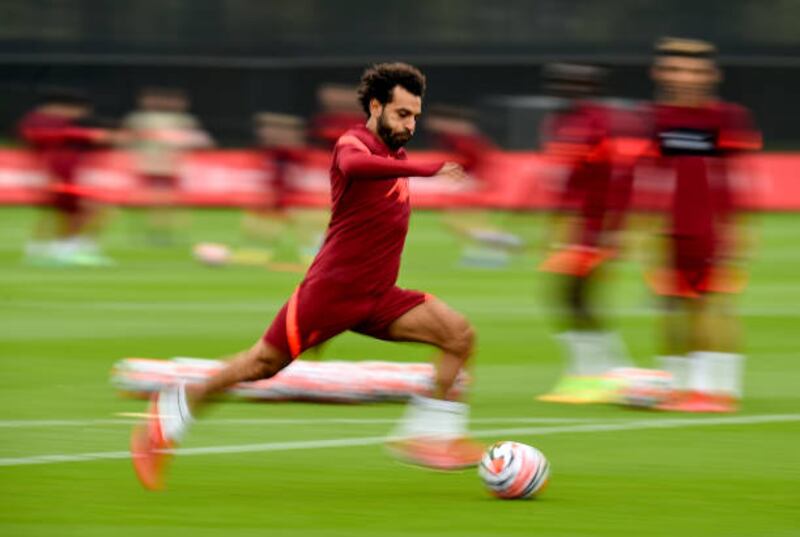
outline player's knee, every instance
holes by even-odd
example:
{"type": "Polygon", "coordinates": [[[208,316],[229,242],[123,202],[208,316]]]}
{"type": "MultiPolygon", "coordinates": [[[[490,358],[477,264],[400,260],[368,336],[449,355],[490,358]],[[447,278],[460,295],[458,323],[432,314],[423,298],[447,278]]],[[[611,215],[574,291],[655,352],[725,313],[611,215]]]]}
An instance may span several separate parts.
{"type": "Polygon", "coordinates": [[[475,344],[476,336],[476,332],[472,325],[467,323],[461,335],[462,347],[464,350],[464,355],[466,359],[471,356],[473,352],[475,344]]]}
{"type": "Polygon", "coordinates": [[[458,317],[450,324],[445,344],[445,350],[466,360],[472,353],[475,344],[476,334],[474,329],[468,321],[462,317],[458,317]]]}

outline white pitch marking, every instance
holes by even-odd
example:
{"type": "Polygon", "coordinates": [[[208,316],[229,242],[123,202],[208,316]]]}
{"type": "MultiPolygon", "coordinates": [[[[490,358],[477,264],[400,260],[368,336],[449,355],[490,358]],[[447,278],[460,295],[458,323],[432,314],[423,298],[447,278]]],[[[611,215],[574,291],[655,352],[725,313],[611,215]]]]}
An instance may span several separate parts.
{"type": "MultiPolygon", "coordinates": [[[[686,418],[635,420],[625,422],[565,425],[558,426],[473,430],[473,436],[478,438],[514,435],[540,435],[621,431],[632,430],[710,426],[721,425],[741,425],[800,421],[800,414],[779,414],[771,415],[734,416],[711,418],[686,418]]],[[[279,451],[377,445],[384,443],[387,439],[384,435],[369,437],[277,442],[222,446],[215,446],[175,449],[173,453],[184,456],[279,451]]],[[[115,451],[74,454],[59,454],[14,458],[0,458],[0,466],[14,466],[52,464],[60,463],[129,458],[130,454],[126,451],[115,451]]]]}
{"type": "MultiPolygon", "coordinates": [[[[334,424],[357,425],[392,424],[398,421],[394,418],[231,418],[223,419],[203,419],[202,424],[221,425],[315,425],[334,424]]],[[[0,428],[29,428],[52,427],[79,427],[113,425],[130,425],[138,423],[139,419],[151,417],[148,413],[125,413],[114,414],[122,418],[138,418],[136,419],[109,419],[39,420],[0,420],[0,428]]],[[[527,417],[487,417],[471,419],[472,423],[571,423],[594,422],[599,421],[594,418],[527,417]]]]}
{"type": "MultiPolygon", "coordinates": [[[[261,302],[180,302],[176,301],[154,302],[110,301],[81,302],[65,301],[11,300],[3,304],[8,308],[43,309],[47,310],[58,309],[101,311],[155,311],[188,312],[199,314],[240,313],[274,311],[281,307],[281,303],[269,301],[261,302]]],[[[518,316],[536,318],[550,316],[557,313],[554,309],[526,303],[500,304],[493,300],[477,298],[453,301],[453,304],[463,310],[476,314],[492,315],[499,313],[509,316],[518,316]]],[[[762,306],[752,305],[738,309],[738,313],[743,316],[797,317],[797,309],[792,307],[762,306]]],[[[660,308],[655,303],[652,307],[624,306],[614,310],[615,316],[627,318],[649,318],[660,314],[660,308]]],[[[797,287],[785,287],[786,292],[797,287]]],[[[779,291],[785,289],[781,286],[775,286],[779,291]]]]}

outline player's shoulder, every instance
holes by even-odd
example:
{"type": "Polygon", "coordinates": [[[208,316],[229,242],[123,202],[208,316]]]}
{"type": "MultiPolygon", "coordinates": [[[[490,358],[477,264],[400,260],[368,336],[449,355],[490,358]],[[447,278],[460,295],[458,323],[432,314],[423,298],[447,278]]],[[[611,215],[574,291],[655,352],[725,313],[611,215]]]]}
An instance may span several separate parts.
{"type": "Polygon", "coordinates": [[[585,127],[591,123],[593,113],[590,108],[582,103],[575,102],[570,105],[555,109],[546,116],[545,125],[549,130],[556,134],[563,130],[571,131],[577,128],[579,129],[585,127]]]}
{"type": "Polygon", "coordinates": [[[735,102],[723,100],[718,100],[713,103],[712,107],[723,113],[738,114],[749,113],[749,110],[743,105],[735,102]]]}
{"type": "Polygon", "coordinates": [[[594,117],[601,117],[606,115],[610,107],[607,103],[599,100],[587,98],[576,101],[574,108],[578,113],[594,117]]]}
{"type": "Polygon", "coordinates": [[[584,116],[591,121],[601,123],[606,122],[615,115],[618,108],[612,101],[596,99],[582,99],[577,101],[574,108],[577,114],[584,116]]]}
{"type": "Polygon", "coordinates": [[[726,123],[750,123],[752,115],[750,110],[743,105],[733,102],[720,100],[715,102],[712,107],[726,123]]]}
{"type": "Polygon", "coordinates": [[[355,127],[350,129],[349,129],[337,139],[335,146],[336,151],[346,147],[351,147],[363,152],[370,153],[374,152],[371,147],[372,143],[369,133],[365,128],[359,127],[355,127]]]}
{"type": "Polygon", "coordinates": [[[721,101],[716,103],[720,124],[720,138],[719,143],[722,148],[734,151],[752,151],[761,149],[763,144],[761,135],[749,109],[742,105],[731,102],[721,101]]]}
{"type": "Polygon", "coordinates": [[[63,121],[59,121],[58,117],[35,110],[28,112],[20,118],[18,125],[34,127],[48,127],[63,123],[63,121]]]}

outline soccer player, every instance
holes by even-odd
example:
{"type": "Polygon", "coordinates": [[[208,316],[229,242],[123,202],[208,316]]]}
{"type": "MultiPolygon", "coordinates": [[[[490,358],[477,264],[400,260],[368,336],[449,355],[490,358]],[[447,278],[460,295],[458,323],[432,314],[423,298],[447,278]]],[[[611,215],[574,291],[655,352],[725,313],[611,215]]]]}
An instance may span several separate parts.
{"type": "Polygon", "coordinates": [[[48,176],[48,204],[54,217],[53,230],[48,230],[48,222],[44,220],[39,223],[33,241],[26,247],[26,256],[31,262],[61,265],[93,266],[110,264],[110,260],[101,254],[95,238],[103,218],[98,206],[90,200],[78,183],[78,172],[86,156],[94,149],[110,142],[113,138],[112,129],[95,125],[97,121],[92,115],[91,103],[81,91],[66,88],[49,90],[40,105],[23,117],[19,124],[19,134],[33,151],[48,176]]]}
{"type": "Polygon", "coordinates": [[[315,146],[326,149],[332,149],[340,137],[353,126],[361,123],[361,110],[358,99],[356,88],[351,86],[331,83],[325,83],[318,88],[317,95],[319,111],[311,118],[308,131],[309,139],[315,146]]]}
{"type": "Polygon", "coordinates": [[[557,336],[567,351],[568,365],[565,373],[551,391],[538,397],[541,401],[576,404],[608,402],[613,395],[613,385],[604,375],[611,369],[631,365],[626,349],[618,334],[610,330],[591,302],[603,265],[615,255],[619,234],[631,192],[633,160],[625,157],[620,147],[622,140],[635,134],[636,116],[633,112],[613,109],[608,105],[596,100],[604,78],[604,72],[596,66],[572,64],[552,64],[547,66],[544,73],[549,93],[561,99],[563,104],[544,119],[542,130],[545,154],[554,170],[560,170],[559,215],[552,232],[551,253],[540,266],[541,270],[555,275],[558,282],[556,289],[558,304],[563,305],[566,329],[557,336]]]}
{"type": "Polygon", "coordinates": [[[661,357],[662,368],[674,374],[677,385],[676,397],[664,405],[663,409],[690,412],[731,412],[736,410],[741,394],[743,356],[736,352],[736,331],[728,297],[741,288],[741,278],[733,276],[732,264],[740,254],[736,217],[739,193],[734,186],[733,175],[741,163],[741,153],[760,148],[760,137],[746,108],[718,100],[715,92],[722,75],[715,61],[715,48],[709,42],[665,37],[657,43],[651,75],[658,89],[652,112],[653,141],[656,158],[652,163],[659,172],[653,177],[668,182],[659,189],[668,192],[665,229],[666,259],[662,268],[651,273],[650,282],[656,292],[664,297],[666,311],[665,332],[666,355],[661,357]]]}
{"type": "Polygon", "coordinates": [[[182,89],[151,87],[142,90],[138,98],[138,108],[125,117],[124,126],[127,132],[127,146],[131,153],[136,171],[143,180],[151,200],[148,210],[147,233],[148,239],[155,245],[167,245],[173,243],[178,226],[178,219],[172,207],[175,205],[179,180],[178,176],[182,155],[187,151],[211,147],[214,143],[189,110],[189,99],[182,89]]]}
{"type": "Polygon", "coordinates": [[[324,244],[304,278],[263,336],[250,348],[239,353],[219,373],[204,383],[167,388],[152,398],[148,420],[134,430],[130,444],[136,473],[146,488],[161,488],[166,451],[179,443],[197,413],[210,397],[237,383],[272,377],[303,352],[349,329],[379,339],[428,343],[441,351],[430,396],[413,398],[389,446],[396,455],[411,462],[439,469],[451,469],[474,465],[481,459],[482,447],[466,438],[467,404],[453,400],[452,386],[473,352],[474,332],[467,320],[442,302],[424,293],[395,286],[410,216],[408,177],[442,175],[458,181],[463,177],[462,167],[452,163],[417,164],[408,161],[403,147],[412,137],[421,111],[426,82],[423,74],[415,67],[401,63],[381,63],[364,70],[358,96],[368,118],[365,124],[348,130],[335,145],[330,173],[332,192],[332,212],[324,244]]]}
{"type": "MultiPolygon", "coordinates": [[[[496,151],[495,145],[480,131],[474,118],[475,114],[470,109],[439,105],[430,108],[426,117],[425,125],[435,147],[454,154],[472,179],[476,181],[480,190],[492,190],[494,165],[490,156],[496,151]]],[[[444,213],[444,223],[452,231],[457,234],[464,244],[461,263],[466,266],[475,266],[487,268],[499,268],[508,264],[512,254],[520,252],[524,247],[524,243],[520,237],[504,230],[490,222],[490,214],[481,204],[471,200],[468,204],[460,203],[444,213]]]]}
{"type": "MultiPolygon", "coordinates": [[[[243,228],[246,238],[261,247],[266,245],[270,250],[260,252],[271,261],[279,251],[286,249],[292,260],[303,263],[278,263],[271,266],[283,269],[298,268],[303,272],[313,259],[321,245],[324,226],[327,222],[327,211],[311,210],[290,212],[287,198],[290,191],[290,178],[294,169],[308,165],[308,147],[306,143],[305,122],[302,118],[291,115],[265,112],[256,116],[256,134],[258,149],[263,160],[268,181],[266,191],[259,203],[245,213],[243,228]]],[[[259,250],[247,250],[255,255],[259,250]]]]}

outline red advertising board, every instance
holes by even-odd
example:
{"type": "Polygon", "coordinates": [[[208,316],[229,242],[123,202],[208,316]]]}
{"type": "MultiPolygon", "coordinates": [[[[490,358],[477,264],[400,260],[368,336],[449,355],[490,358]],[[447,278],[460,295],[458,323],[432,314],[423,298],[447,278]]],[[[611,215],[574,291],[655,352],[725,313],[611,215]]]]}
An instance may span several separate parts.
{"type": "MultiPolygon", "coordinates": [[[[529,152],[496,152],[485,155],[480,169],[473,171],[481,180],[472,179],[460,184],[437,178],[411,178],[411,189],[414,206],[426,208],[461,206],[480,206],[514,210],[551,208],[556,198],[558,177],[540,154],[529,152]]],[[[272,165],[260,153],[250,150],[213,150],[187,154],[180,166],[174,203],[195,206],[250,206],[268,204],[274,191],[272,165]]],[[[144,180],[135,173],[131,156],[121,151],[96,152],[85,159],[77,175],[76,189],[100,201],[122,205],[140,205],[152,203],[154,199],[144,180]]],[[[774,210],[800,210],[800,182],[795,179],[796,170],[800,169],[800,153],[770,153],[748,157],[746,169],[739,179],[748,185],[745,205],[751,209],[774,210]]],[[[47,176],[32,154],[24,150],[0,149],[0,204],[37,204],[46,201],[49,185],[47,176]]],[[[329,202],[329,153],[310,149],[301,163],[290,165],[286,171],[287,203],[299,206],[326,206],[329,202]]],[[[411,159],[441,159],[448,155],[426,152],[413,153],[411,159]]],[[[646,193],[635,203],[647,206],[646,193]]]]}

